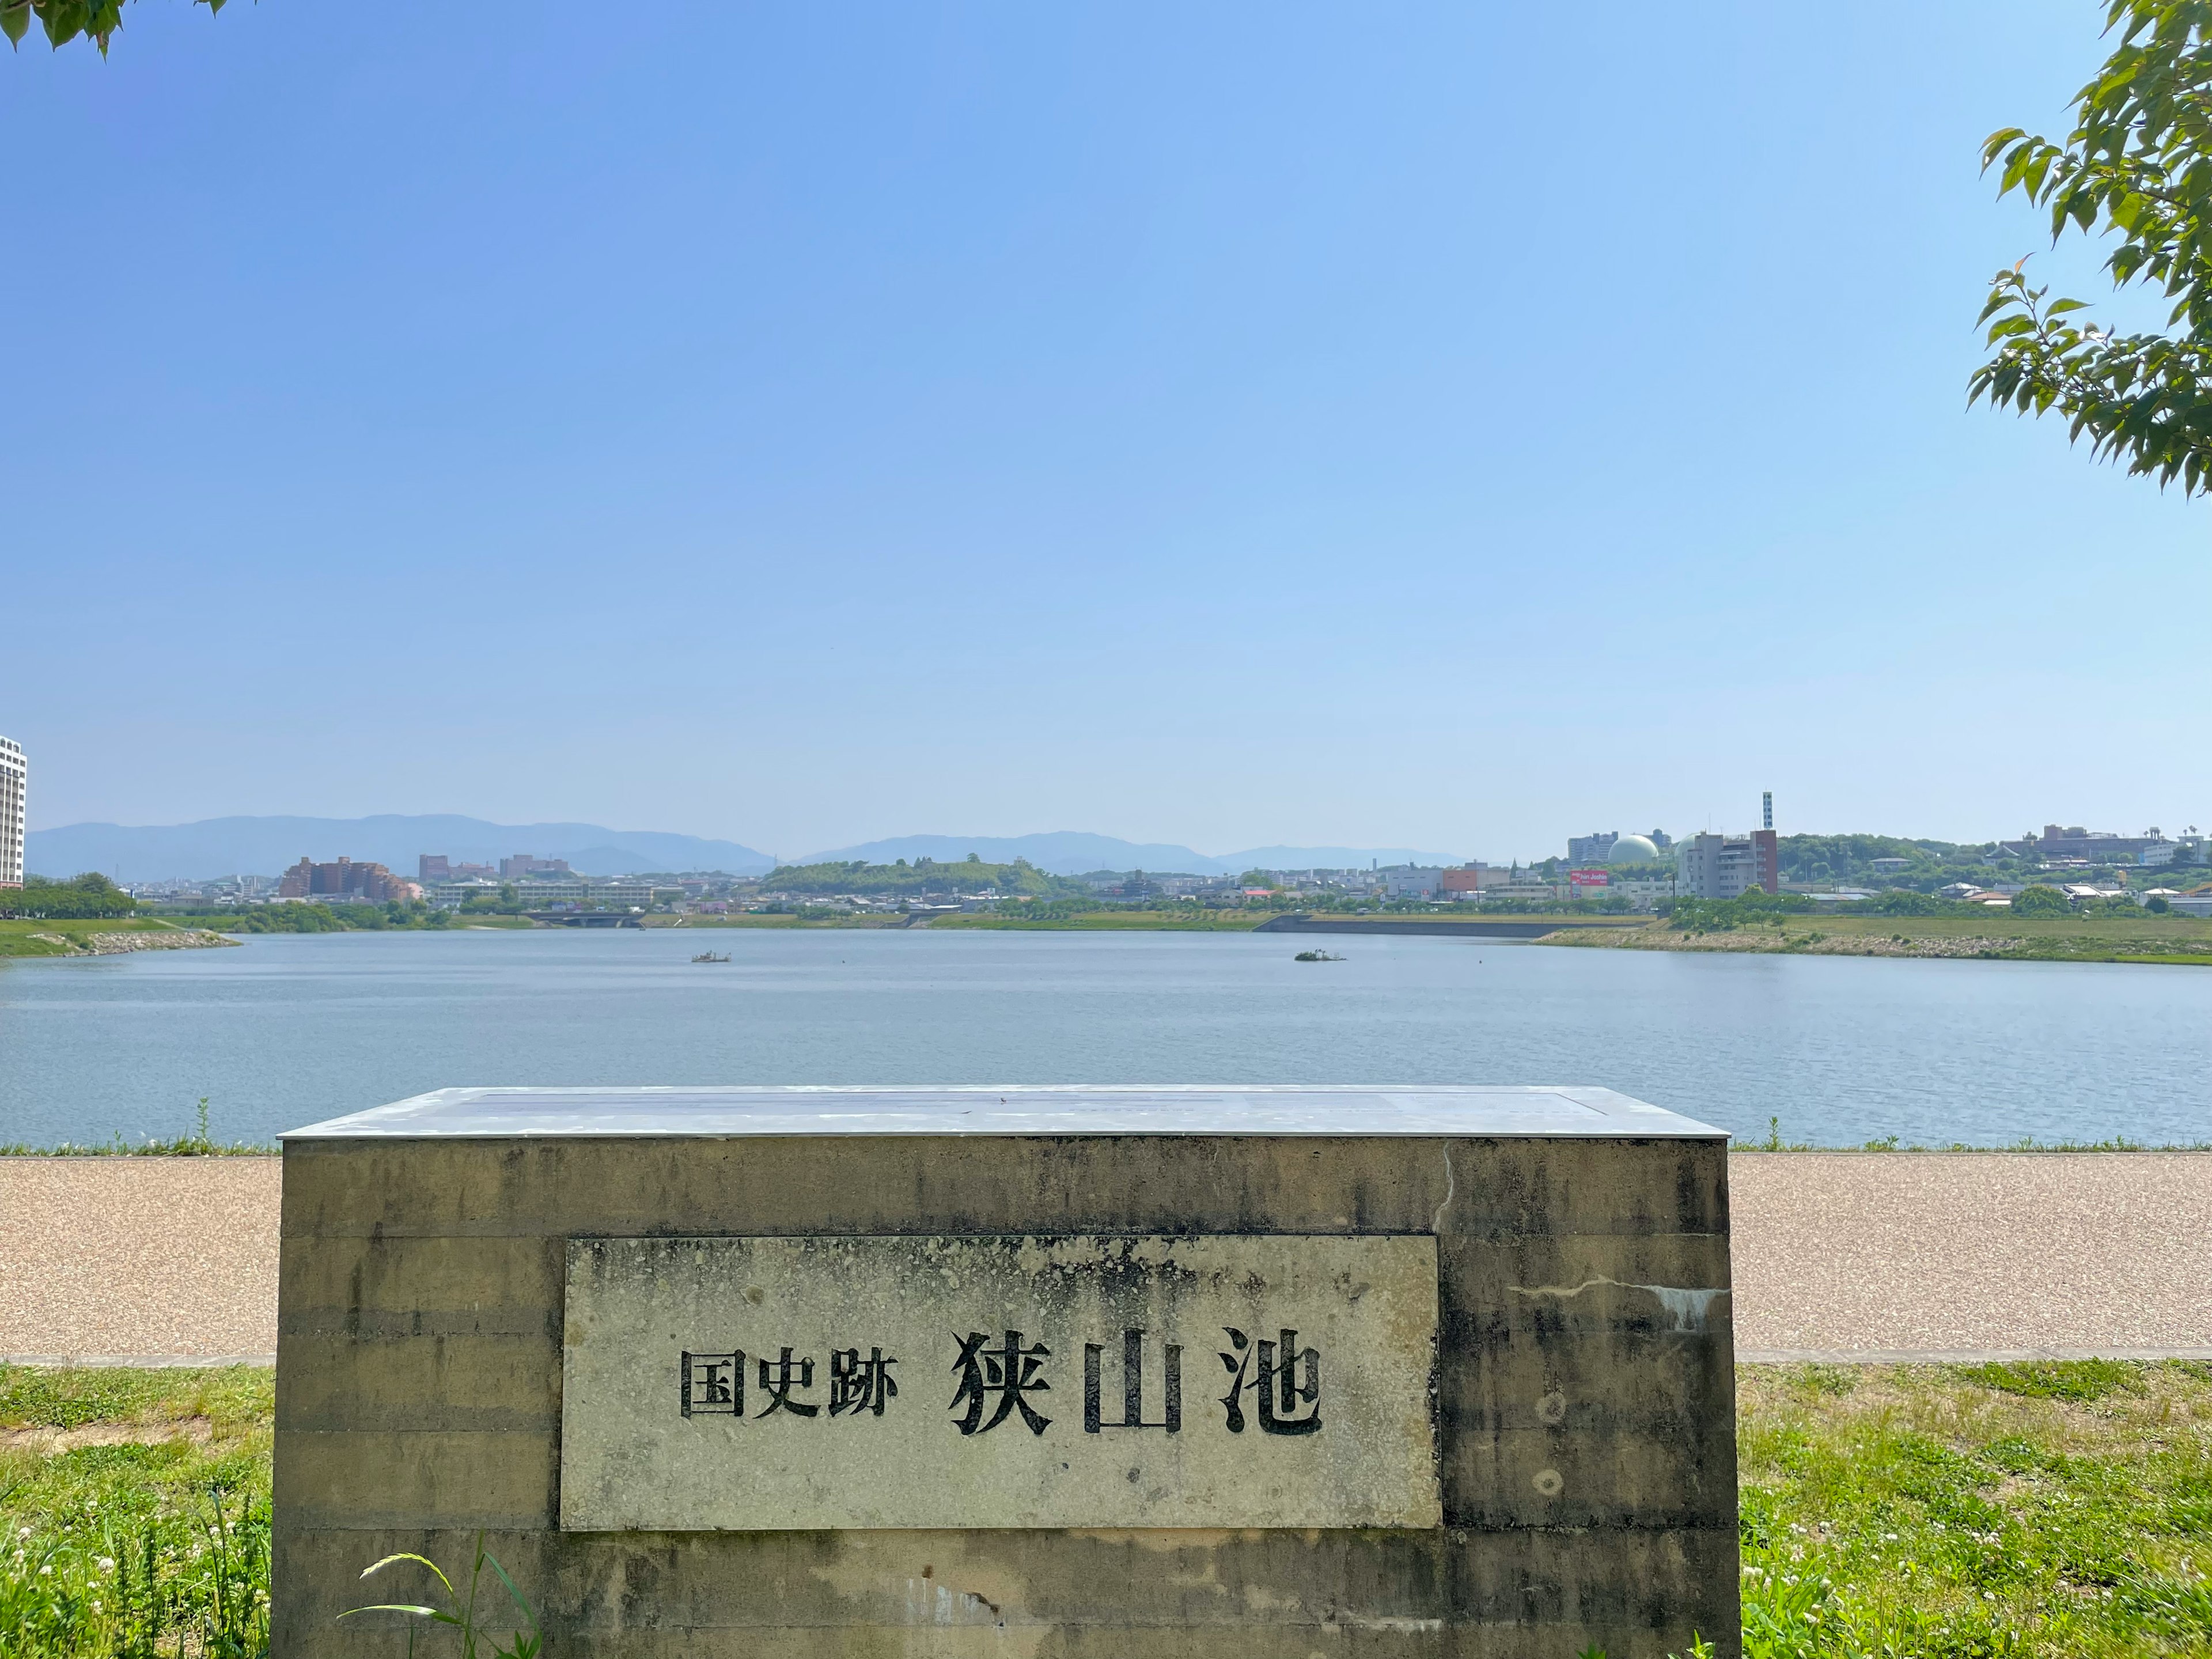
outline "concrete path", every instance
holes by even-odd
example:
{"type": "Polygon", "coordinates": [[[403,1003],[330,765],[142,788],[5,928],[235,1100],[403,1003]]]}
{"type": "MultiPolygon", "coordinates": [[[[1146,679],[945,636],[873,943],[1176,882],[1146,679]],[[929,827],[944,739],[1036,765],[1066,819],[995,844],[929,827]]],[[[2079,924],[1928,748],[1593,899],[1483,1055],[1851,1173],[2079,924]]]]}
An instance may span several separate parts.
{"type": "Polygon", "coordinates": [[[2011,1356],[2212,1358],[2212,1153],[1966,1154],[1738,1153],[1731,1160],[1734,1285],[1739,1358],[1860,1360],[2011,1356]]]}
{"type": "Polygon", "coordinates": [[[270,1364],[275,1349],[281,1164],[275,1158],[0,1158],[0,1358],[20,1362],[205,1363],[232,1359],[270,1364]]]}
{"type": "MultiPolygon", "coordinates": [[[[1737,1154],[1732,1164],[1735,1334],[1740,1358],[1861,1361],[2046,1356],[2212,1357],[2212,1154],[1737,1154]]],[[[0,1358],[42,1362],[205,1363],[234,1358],[266,1364],[275,1347],[279,1168],[274,1158],[0,1158],[0,1358]]]]}

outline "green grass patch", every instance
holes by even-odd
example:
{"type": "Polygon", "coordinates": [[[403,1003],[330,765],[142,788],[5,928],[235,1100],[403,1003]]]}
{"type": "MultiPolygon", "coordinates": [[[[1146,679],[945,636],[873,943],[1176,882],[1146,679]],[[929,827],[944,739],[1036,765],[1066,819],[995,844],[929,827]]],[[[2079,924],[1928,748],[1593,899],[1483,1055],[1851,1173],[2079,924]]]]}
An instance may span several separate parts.
{"type": "Polygon", "coordinates": [[[89,934],[171,931],[174,924],[161,920],[140,915],[108,918],[49,920],[19,918],[0,918],[0,958],[16,957],[66,957],[71,955],[70,941],[80,945],[89,934]]]}
{"type": "Polygon", "coordinates": [[[278,1149],[271,1145],[216,1142],[210,1135],[209,1097],[201,1097],[194,1107],[196,1127],[192,1133],[167,1139],[149,1138],[137,1143],[126,1142],[118,1134],[104,1143],[80,1144],[63,1143],[57,1146],[40,1147],[21,1143],[0,1144],[0,1157],[90,1157],[129,1156],[199,1157],[272,1156],[278,1149]]]}
{"type": "Polygon", "coordinates": [[[2026,1398],[2059,1400],[2083,1403],[2098,1401],[2115,1393],[2136,1392],[2141,1367],[2114,1361],[2093,1359],[2078,1361],[1993,1364],[1962,1368],[1960,1376],[1984,1388],[2026,1398]]]}
{"type": "Polygon", "coordinates": [[[2115,1659],[2212,1653],[2212,1366],[2094,1361],[2057,1364],[1855,1368],[1844,1380],[1838,1367],[1743,1367],[1738,1387],[1746,1653],[1749,1659],[1844,1659],[1890,1655],[1947,1659],[2115,1659]]]}
{"type": "Polygon", "coordinates": [[[216,1433],[248,1436],[266,1425],[273,1407],[273,1373],[265,1367],[238,1366],[210,1369],[108,1367],[49,1368],[0,1365],[0,1430],[50,1429],[71,1430],[98,1423],[143,1427],[203,1419],[216,1433]]]}
{"type": "Polygon", "coordinates": [[[269,1491],[273,1411],[272,1375],[264,1370],[121,1371],[0,1367],[0,1651],[19,1659],[108,1659],[108,1656],[191,1655],[208,1659],[257,1659],[268,1651],[269,1491]]]}

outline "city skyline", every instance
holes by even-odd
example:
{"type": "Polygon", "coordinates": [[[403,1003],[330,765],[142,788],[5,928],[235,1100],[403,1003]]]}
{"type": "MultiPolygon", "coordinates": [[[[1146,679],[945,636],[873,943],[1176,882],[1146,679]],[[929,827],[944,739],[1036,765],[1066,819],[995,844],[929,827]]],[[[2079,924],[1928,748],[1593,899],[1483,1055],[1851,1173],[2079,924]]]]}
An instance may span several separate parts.
{"type": "MultiPolygon", "coordinates": [[[[37,874],[57,878],[94,868],[121,880],[209,879],[224,876],[273,876],[301,859],[378,863],[404,871],[434,860],[457,865],[474,858],[477,872],[496,866],[502,878],[533,866],[596,876],[714,869],[741,876],[761,874],[776,864],[927,858],[952,864],[973,854],[994,864],[1023,859],[1061,874],[1109,868],[1231,874],[1241,869],[1344,869],[1365,866],[1534,865],[1547,862],[1602,866],[1613,861],[1613,830],[1560,836],[1550,846],[1515,850],[1466,846],[1450,852],[1401,846],[1363,848],[1276,844],[1210,854],[1177,843],[1138,843],[1089,832],[1044,832],[1017,836],[927,835],[892,838],[783,856],[733,842],[582,823],[499,824],[454,816],[385,816],[349,820],[279,817],[226,818],[171,826],[76,825],[33,832],[29,867],[37,874]]],[[[2081,853],[2067,837],[2112,837],[2132,860],[2141,850],[2142,837],[2101,823],[2065,825],[2048,819],[2039,828],[1960,841],[1958,846],[2011,846],[2040,839],[2065,853],[2081,853]]],[[[1748,823],[1721,831],[1620,830],[1641,843],[1655,834],[1668,859],[1692,839],[1775,835],[1770,817],[1764,830],[1748,823]]],[[[1923,840],[1893,826],[1843,831],[1785,826],[1780,835],[1873,835],[1923,840]]],[[[2178,821],[2171,832],[2148,828],[2154,837],[2198,839],[2195,823],[2178,821]]]]}

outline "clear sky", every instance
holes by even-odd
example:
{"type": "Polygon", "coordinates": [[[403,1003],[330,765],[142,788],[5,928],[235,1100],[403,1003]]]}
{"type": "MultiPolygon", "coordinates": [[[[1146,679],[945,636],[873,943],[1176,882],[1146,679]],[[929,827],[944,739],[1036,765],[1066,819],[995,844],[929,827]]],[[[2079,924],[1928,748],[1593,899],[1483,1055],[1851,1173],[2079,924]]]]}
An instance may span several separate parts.
{"type": "MultiPolygon", "coordinates": [[[[0,447],[0,728],[31,751],[33,823],[431,811],[684,830],[791,854],[892,834],[1081,829],[1221,850],[1272,842],[1420,846],[1525,858],[1589,828],[1742,828],[1771,787],[1781,828],[1983,837],[2057,819],[2123,830],[2212,822],[2201,735],[2212,687],[2212,512],[2092,462],[2060,427],[1965,409],[1985,278],[2047,238],[1977,173],[1979,139],[1999,125],[2054,126],[2101,55],[2101,0],[1782,6],[575,5],[514,8],[138,0],[106,63],[83,47],[0,58],[9,442],[0,447]]],[[[2080,246],[2033,266],[2094,297],[2095,256],[2080,246]]]]}

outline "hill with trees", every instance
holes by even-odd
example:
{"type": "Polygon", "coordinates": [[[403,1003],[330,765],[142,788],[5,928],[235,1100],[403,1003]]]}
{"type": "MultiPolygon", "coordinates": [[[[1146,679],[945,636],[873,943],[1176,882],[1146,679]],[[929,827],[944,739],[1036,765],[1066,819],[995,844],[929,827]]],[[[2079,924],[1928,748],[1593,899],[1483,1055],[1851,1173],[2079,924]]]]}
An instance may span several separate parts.
{"type": "Polygon", "coordinates": [[[941,861],[926,857],[882,865],[850,860],[778,867],[762,879],[763,891],[822,896],[842,894],[869,896],[939,897],[982,893],[1045,898],[1087,896],[1091,890],[1085,884],[1047,873],[1022,859],[1010,863],[989,863],[973,854],[960,861],[941,861]]]}

